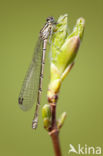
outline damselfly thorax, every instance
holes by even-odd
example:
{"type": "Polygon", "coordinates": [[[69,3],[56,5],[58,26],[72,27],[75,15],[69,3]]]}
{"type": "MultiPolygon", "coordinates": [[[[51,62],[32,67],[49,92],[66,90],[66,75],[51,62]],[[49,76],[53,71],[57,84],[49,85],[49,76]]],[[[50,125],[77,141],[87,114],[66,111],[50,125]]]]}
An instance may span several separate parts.
{"type": "Polygon", "coordinates": [[[46,50],[48,37],[52,38],[51,37],[56,24],[53,17],[48,17],[47,20],[46,24],[44,26],[41,30],[40,32],[40,36],[38,42],[38,43],[35,49],[33,58],[28,70],[25,77],[20,93],[18,101],[19,104],[21,109],[24,110],[29,110],[36,102],[36,108],[32,124],[32,127],[35,129],[37,127],[38,119],[38,115],[40,103],[40,99],[42,88],[42,83],[43,75],[44,71],[45,57],[46,50]]]}

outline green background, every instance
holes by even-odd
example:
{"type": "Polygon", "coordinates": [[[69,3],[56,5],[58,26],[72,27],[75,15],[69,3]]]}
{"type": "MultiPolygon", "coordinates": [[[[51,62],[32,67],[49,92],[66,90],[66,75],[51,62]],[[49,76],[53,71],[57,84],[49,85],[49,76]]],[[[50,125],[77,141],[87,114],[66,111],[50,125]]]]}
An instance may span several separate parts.
{"type": "MultiPolygon", "coordinates": [[[[31,125],[34,109],[27,112],[22,112],[18,106],[18,97],[23,79],[24,79],[25,73],[31,60],[32,55],[36,41],[38,37],[38,34],[45,22],[45,19],[49,16],[53,16],[57,19],[61,15],[67,13],[69,18],[68,22],[70,31],[72,31],[73,25],[75,25],[76,19],[82,16],[85,18],[86,22],[84,37],[77,57],[75,65],[72,70],[63,83],[60,93],[59,98],[57,110],[58,117],[63,111],[67,111],[67,118],[65,123],[60,133],[60,138],[63,156],[68,156],[69,144],[73,144],[76,148],[78,144],[92,146],[103,146],[103,0],[51,0],[53,1],[45,0],[8,0],[4,1],[0,1],[0,156],[39,156],[43,155],[48,156],[54,156],[51,140],[47,132],[44,130],[41,115],[41,109],[40,112],[40,116],[38,129],[35,131],[32,130],[31,125]]],[[[47,101],[46,96],[47,88],[49,80],[49,67],[48,56],[47,56],[44,76],[42,100],[41,99],[42,107],[47,101]]]]}

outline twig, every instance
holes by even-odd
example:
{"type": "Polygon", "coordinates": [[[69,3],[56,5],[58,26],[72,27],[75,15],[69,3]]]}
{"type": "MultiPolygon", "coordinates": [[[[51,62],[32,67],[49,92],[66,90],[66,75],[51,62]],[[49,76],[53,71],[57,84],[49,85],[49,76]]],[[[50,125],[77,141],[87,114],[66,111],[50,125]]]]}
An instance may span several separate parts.
{"type": "Polygon", "coordinates": [[[55,153],[55,156],[62,156],[61,151],[59,139],[59,131],[57,127],[56,118],[56,109],[57,95],[53,97],[55,98],[51,99],[53,100],[49,99],[48,101],[50,105],[51,109],[51,113],[52,119],[51,126],[48,131],[49,131],[49,135],[51,136],[52,141],[55,153]],[[54,101],[56,102],[51,102],[54,101]]]}
{"type": "Polygon", "coordinates": [[[62,155],[61,152],[60,144],[59,139],[59,131],[55,129],[55,130],[50,133],[49,133],[51,137],[52,140],[55,153],[55,156],[61,156],[62,155]]]}

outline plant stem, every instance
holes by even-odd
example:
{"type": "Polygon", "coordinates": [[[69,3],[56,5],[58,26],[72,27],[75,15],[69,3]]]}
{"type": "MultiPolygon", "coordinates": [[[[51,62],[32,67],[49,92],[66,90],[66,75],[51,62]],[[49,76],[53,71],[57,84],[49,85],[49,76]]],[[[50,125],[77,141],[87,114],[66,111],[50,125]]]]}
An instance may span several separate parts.
{"type": "Polygon", "coordinates": [[[61,156],[62,155],[61,152],[60,144],[59,137],[59,131],[57,127],[56,120],[56,102],[54,103],[49,103],[51,107],[52,119],[52,121],[51,126],[49,130],[49,134],[51,137],[54,149],[55,153],[55,156],[61,156]]]}
{"type": "Polygon", "coordinates": [[[55,156],[61,156],[61,151],[59,139],[59,132],[55,130],[52,134],[51,132],[51,136],[50,134],[52,141],[55,153],[55,156]]]}

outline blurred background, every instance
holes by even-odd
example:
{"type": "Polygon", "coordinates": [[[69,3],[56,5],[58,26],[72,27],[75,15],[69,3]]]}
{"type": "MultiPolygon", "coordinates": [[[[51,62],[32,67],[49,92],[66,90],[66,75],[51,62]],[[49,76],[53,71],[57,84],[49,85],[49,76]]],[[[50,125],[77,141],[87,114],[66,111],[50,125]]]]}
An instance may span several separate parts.
{"type": "MultiPolygon", "coordinates": [[[[72,70],[63,83],[60,93],[57,108],[57,117],[65,110],[67,113],[67,118],[63,127],[60,133],[60,139],[63,156],[68,156],[69,144],[73,144],[76,148],[78,144],[92,146],[103,146],[103,47],[102,49],[103,41],[103,0],[77,0],[79,1],[71,0],[51,0],[53,1],[41,0],[6,0],[4,1],[0,1],[0,155],[5,156],[39,156],[43,155],[48,156],[53,156],[54,153],[51,140],[47,132],[44,130],[41,115],[41,109],[40,112],[39,125],[37,130],[33,131],[31,127],[32,119],[35,107],[27,112],[23,112],[18,105],[18,97],[25,74],[26,71],[31,60],[34,49],[38,36],[40,30],[45,23],[45,19],[49,16],[54,16],[56,20],[61,15],[68,13],[68,18],[69,30],[71,31],[76,22],[77,18],[81,17],[81,16],[85,18],[86,22],[84,37],[79,50],[75,65],[72,70]]],[[[43,91],[41,103],[42,107],[47,101],[46,96],[49,80],[49,58],[47,54],[43,85],[43,91]]]]}

